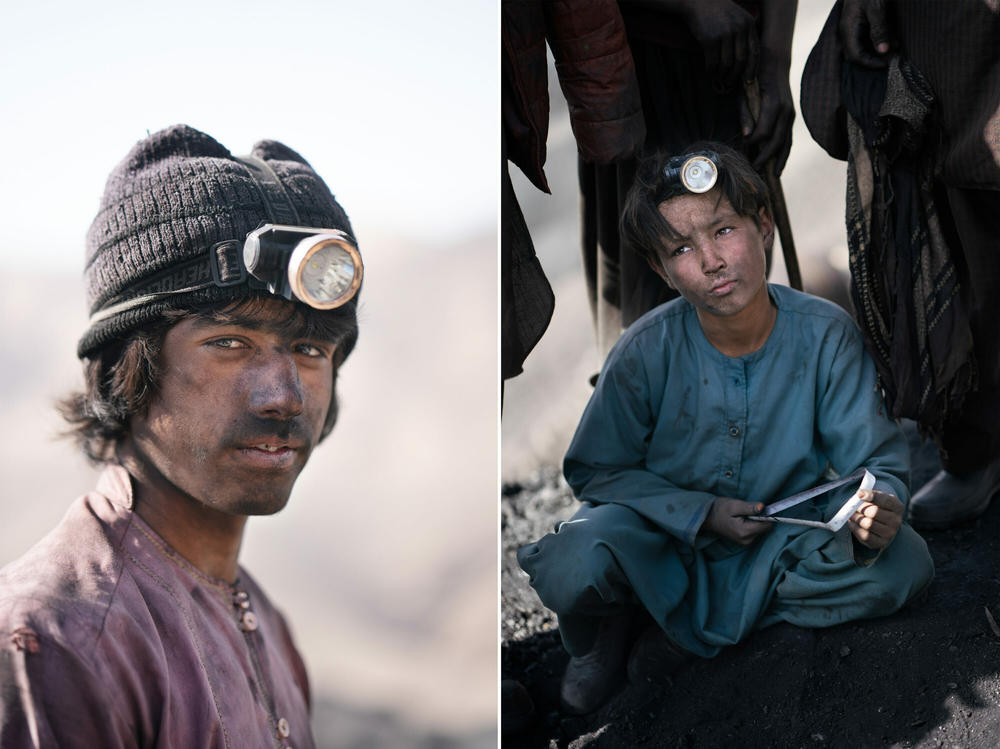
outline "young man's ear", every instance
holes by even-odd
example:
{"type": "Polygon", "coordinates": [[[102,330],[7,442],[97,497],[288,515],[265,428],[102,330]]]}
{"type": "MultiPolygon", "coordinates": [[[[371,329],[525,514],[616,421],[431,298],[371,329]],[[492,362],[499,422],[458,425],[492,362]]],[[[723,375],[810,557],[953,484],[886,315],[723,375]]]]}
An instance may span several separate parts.
{"type": "Polygon", "coordinates": [[[775,237],[775,229],[774,222],[766,206],[761,206],[758,213],[758,222],[764,248],[769,257],[772,251],[775,237]]]}
{"type": "Polygon", "coordinates": [[[646,260],[651,270],[665,282],[668,286],[670,288],[676,291],[676,289],[663,267],[658,255],[647,256],[646,260]]]}

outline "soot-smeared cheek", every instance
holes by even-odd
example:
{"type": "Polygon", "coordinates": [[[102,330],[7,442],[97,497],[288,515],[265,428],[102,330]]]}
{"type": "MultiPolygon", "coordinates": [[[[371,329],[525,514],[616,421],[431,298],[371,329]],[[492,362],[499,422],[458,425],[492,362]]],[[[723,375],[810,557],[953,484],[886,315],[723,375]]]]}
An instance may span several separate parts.
{"type": "Polygon", "coordinates": [[[193,443],[190,447],[190,453],[194,462],[199,465],[203,465],[209,461],[210,453],[208,449],[205,445],[198,443],[193,443]]]}

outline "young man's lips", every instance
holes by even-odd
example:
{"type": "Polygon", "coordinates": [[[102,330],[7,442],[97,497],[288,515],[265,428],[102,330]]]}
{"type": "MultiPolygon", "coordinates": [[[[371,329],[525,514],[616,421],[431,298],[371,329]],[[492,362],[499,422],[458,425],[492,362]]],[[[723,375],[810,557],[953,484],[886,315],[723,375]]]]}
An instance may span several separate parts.
{"type": "Polygon", "coordinates": [[[266,442],[262,442],[240,447],[239,451],[243,457],[256,467],[274,469],[281,469],[291,467],[297,459],[298,448],[286,443],[276,442],[272,443],[266,442]]]}

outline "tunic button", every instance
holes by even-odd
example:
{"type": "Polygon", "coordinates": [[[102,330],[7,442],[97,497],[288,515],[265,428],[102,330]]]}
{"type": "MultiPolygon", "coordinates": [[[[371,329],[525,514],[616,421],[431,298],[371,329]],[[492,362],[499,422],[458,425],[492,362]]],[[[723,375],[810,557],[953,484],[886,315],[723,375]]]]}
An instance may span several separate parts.
{"type": "Polygon", "coordinates": [[[726,470],[723,475],[727,478],[731,478],[734,476],[734,472],[731,470],[726,470]]]}
{"type": "Polygon", "coordinates": [[[255,631],[258,627],[258,623],[256,615],[250,611],[245,611],[241,617],[241,624],[244,631],[255,631]]]}
{"type": "Polygon", "coordinates": [[[290,736],[290,727],[289,723],[286,718],[282,718],[278,720],[277,727],[280,738],[286,738],[290,736]]]}
{"type": "Polygon", "coordinates": [[[736,426],[734,425],[730,427],[729,432],[731,436],[735,437],[739,435],[740,433],[740,429],[736,426]]]}

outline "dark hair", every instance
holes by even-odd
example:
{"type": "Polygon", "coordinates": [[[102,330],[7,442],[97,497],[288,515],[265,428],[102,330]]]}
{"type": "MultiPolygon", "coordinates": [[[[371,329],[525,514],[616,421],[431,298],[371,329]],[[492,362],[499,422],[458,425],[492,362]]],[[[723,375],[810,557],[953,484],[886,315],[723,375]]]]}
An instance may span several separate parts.
{"type": "MultiPolygon", "coordinates": [[[[167,312],[157,321],[131,333],[127,338],[107,344],[84,362],[84,389],[61,400],[57,407],[69,426],[65,434],[76,441],[93,463],[113,462],[118,444],[127,434],[132,416],[143,413],[160,384],[160,354],[167,331],[181,320],[194,317],[207,317],[222,323],[244,316],[257,314],[266,303],[266,298],[250,297],[239,300],[167,312]]],[[[319,311],[301,304],[288,304],[288,315],[273,322],[282,330],[294,330],[303,337],[326,340],[337,343],[334,355],[331,402],[321,434],[321,440],[331,432],[338,415],[336,381],[339,368],[355,346],[358,334],[356,306],[353,302],[334,310],[319,311]]]]}
{"type": "MultiPolygon", "coordinates": [[[[634,182],[627,195],[620,222],[620,229],[623,239],[649,263],[657,267],[659,262],[657,252],[666,242],[678,235],[659,212],[658,207],[663,201],[688,193],[680,184],[668,185],[664,177],[664,168],[674,154],[659,151],[639,162],[634,182]]],[[[750,217],[759,227],[758,214],[762,206],[771,214],[770,197],[765,183],[745,156],[722,143],[707,141],[692,143],[680,153],[685,154],[700,151],[714,151],[719,157],[719,176],[715,187],[729,202],[738,215],[750,217]]]]}

